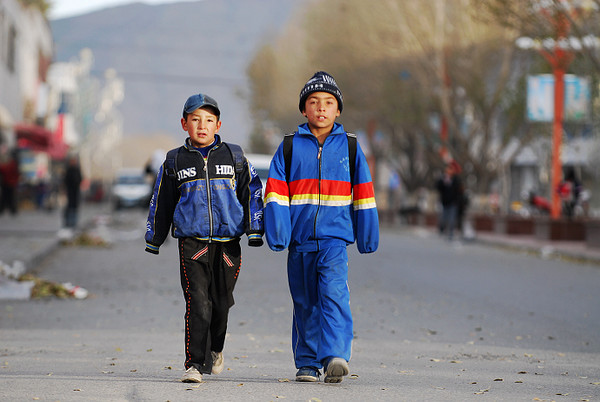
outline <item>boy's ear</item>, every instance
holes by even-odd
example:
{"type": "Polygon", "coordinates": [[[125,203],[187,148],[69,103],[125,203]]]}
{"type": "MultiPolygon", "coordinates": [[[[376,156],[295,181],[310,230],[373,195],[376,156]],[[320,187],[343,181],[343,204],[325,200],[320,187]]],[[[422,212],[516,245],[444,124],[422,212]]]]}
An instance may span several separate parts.
{"type": "Polygon", "coordinates": [[[181,118],[181,124],[184,131],[187,131],[187,120],[185,118],[181,118]]]}

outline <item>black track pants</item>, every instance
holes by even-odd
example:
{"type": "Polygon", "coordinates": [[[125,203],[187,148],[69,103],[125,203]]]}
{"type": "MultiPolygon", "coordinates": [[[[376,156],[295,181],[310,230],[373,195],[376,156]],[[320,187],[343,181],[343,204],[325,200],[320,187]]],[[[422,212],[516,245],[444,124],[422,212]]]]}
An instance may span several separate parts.
{"type": "Polygon", "coordinates": [[[210,373],[212,368],[211,350],[220,353],[223,349],[227,327],[229,308],[234,305],[233,292],[241,265],[241,251],[239,239],[224,243],[204,243],[193,238],[179,239],[181,285],[186,303],[185,324],[185,369],[194,366],[202,373],[210,373]]]}

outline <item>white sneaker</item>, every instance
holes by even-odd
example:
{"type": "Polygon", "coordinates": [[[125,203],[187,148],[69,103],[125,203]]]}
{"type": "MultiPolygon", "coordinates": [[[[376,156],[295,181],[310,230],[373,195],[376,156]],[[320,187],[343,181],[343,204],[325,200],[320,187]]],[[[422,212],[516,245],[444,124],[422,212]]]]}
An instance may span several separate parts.
{"type": "Polygon", "coordinates": [[[198,383],[202,382],[202,375],[196,368],[192,366],[192,367],[188,368],[184,374],[181,379],[181,382],[190,383],[198,383]]]}
{"type": "Polygon", "coordinates": [[[219,374],[223,371],[224,367],[224,360],[223,353],[221,352],[213,352],[215,351],[211,352],[213,365],[212,366],[212,374],[219,374]]]}
{"type": "Polygon", "coordinates": [[[327,383],[338,383],[342,382],[343,376],[348,375],[349,371],[349,366],[345,359],[336,357],[331,359],[327,365],[325,373],[324,382],[327,383]]]}

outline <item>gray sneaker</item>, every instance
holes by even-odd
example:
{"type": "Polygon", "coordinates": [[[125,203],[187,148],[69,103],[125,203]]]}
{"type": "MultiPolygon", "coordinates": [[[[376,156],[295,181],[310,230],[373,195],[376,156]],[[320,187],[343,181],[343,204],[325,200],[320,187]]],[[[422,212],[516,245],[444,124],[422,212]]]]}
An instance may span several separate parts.
{"type": "Polygon", "coordinates": [[[188,368],[184,374],[181,379],[181,382],[190,383],[198,383],[202,382],[202,375],[196,368],[192,366],[192,367],[188,368]]]}
{"type": "Polygon", "coordinates": [[[223,353],[221,352],[213,352],[215,351],[211,352],[212,360],[212,374],[219,374],[223,371],[224,367],[224,360],[223,353]]]}
{"type": "Polygon", "coordinates": [[[324,383],[338,383],[342,382],[343,376],[348,375],[349,371],[349,366],[345,359],[337,357],[330,359],[327,365],[325,372],[324,383]]]}

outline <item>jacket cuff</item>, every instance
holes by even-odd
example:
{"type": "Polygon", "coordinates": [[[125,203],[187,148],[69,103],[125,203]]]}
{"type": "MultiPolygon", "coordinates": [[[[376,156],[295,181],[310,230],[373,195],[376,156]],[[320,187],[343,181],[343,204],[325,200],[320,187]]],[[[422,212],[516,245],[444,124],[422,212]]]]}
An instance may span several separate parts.
{"type": "Polygon", "coordinates": [[[262,235],[257,233],[253,233],[248,235],[248,245],[252,247],[258,247],[262,246],[264,242],[263,243],[262,235]]]}
{"type": "Polygon", "coordinates": [[[150,253],[158,255],[159,253],[159,246],[154,245],[149,243],[146,243],[146,246],[145,251],[150,253]]]}

